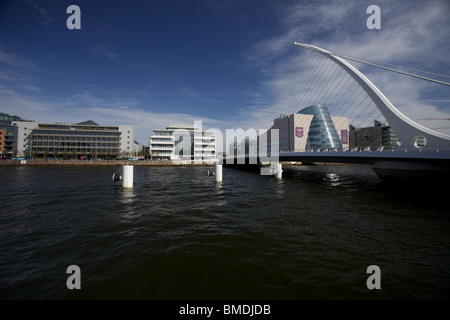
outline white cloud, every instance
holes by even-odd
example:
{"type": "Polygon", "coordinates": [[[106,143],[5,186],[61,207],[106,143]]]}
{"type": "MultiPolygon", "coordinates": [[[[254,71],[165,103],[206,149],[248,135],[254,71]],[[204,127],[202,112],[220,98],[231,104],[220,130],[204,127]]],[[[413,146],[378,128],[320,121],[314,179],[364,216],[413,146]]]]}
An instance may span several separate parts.
{"type": "Polygon", "coordinates": [[[115,48],[111,46],[101,45],[97,45],[93,47],[91,47],[92,52],[93,52],[96,54],[102,55],[107,57],[107,58],[111,60],[115,60],[117,58],[117,54],[115,52],[114,54],[115,48]]]}
{"type": "Polygon", "coordinates": [[[171,124],[194,124],[194,121],[203,121],[204,125],[204,129],[208,129],[207,124],[211,124],[215,123],[215,120],[204,118],[200,118],[192,115],[180,113],[157,113],[143,110],[138,108],[126,110],[117,108],[92,107],[86,110],[85,114],[88,114],[95,119],[101,119],[103,124],[114,125],[125,124],[135,126],[135,138],[142,143],[147,144],[153,129],[162,129],[171,124]]]}
{"type": "Polygon", "coordinates": [[[4,85],[0,84],[0,96],[15,96],[19,94],[13,90],[6,88],[4,85]]]}
{"type": "Polygon", "coordinates": [[[143,110],[140,101],[136,99],[120,99],[112,97],[103,98],[95,96],[87,91],[76,94],[66,100],[58,101],[41,97],[18,95],[14,92],[4,88],[4,86],[0,84],[0,110],[11,114],[18,115],[25,119],[34,120],[40,123],[51,123],[62,122],[75,123],[88,120],[92,120],[102,125],[133,125],[135,128],[135,140],[146,145],[153,129],[162,128],[173,123],[194,124],[194,121],[202,121],[204,130],[217,127],[220,123],[219,121],[204,117],[200,117],[184,113],[154,112],[143,110]]]}
{"type": "Polygon", "coordinates": [[[0,86],[0,95],[5,95],[9,97],[14,96],[18,96],[22,94],[40,94],[43,92],[33,83],[37,80],[34,74],[41,72],[34,62],[32,62],[12,53],[8,52],[0,44],[0,65],[4,64],[0,71],[0,81],[3,82],[0,86]]]}
{"type": "Polygon", "coordinates": [[[100,124],[109,125],[133,125],[135,128],[135,138],[143,144],[147,144],[153,129],[163,128],[168,125],[173,123],[194,124],[194,121],[202,121],[205,129],[211,128],[219,124],[219,121],[205,117],[201,117],[185,113],[159,112],[155,112],[144,110],[142,106],[142,102],[138,99],[130,98],[116,98],[112,97],[102,98],[97,97],[86,91],[84,91],[68,99],[77,106],[74,107],[78,110],[82,110],[81,114],[83,118],[76,121],[81,121],[90,118],[95,121],[96,118],[100,124]],[[86,108],[82,108],[83,104],[86,108]]]}
{"type": "Polygon", "coordinates": [[[27,90],[34,93],[42,93],[42,91],[37,87],[32,85],[26,84],[22,84],[21,86],[27,90]]]}
{"type": "Polygon", "coordinates": [[[41,7],[36,3],[32,1],[28,0],[26,2],[31,5],[38,14],[39,19],[48,27],[53,20],[53,17],[48,14],[48,12],[41,7]]]}
{"type": "Polygon", "coordinates": [[[22,69],[27,69],[36,70],[36,68],[35,64],[16,55],[8,52],[0,45],[0,63],[4,64],[8,67],[18,67],[22,69]]]}
{"type": "Polygon", "coordinates": [[[193,89],[186,87],[179,87],[176,89],[184,95],[191,97],[198,97],[198,95],[193,89]]]}
{"type": "MultiPolygon", "coordinates": [[[[450,134],[450,122],[446,119],[450,119],[450,110],[447,108],[439,108],[443,101],[429,101],[421,99],[421,92],[425,92],[429,87],[436,85],[411,78],[399,76],[394,76],[384,73],[374,73],[370,75],[374,83],[378,83],[382,84],[382,90],[392,103],[405,115],[414,121],[429,128],[443,133],[450,134]],[[438,120],[425,120],[423,119],[440,119],[438,120]]],[[[448,92],[448,88],[442,88],[448,92]]]]}

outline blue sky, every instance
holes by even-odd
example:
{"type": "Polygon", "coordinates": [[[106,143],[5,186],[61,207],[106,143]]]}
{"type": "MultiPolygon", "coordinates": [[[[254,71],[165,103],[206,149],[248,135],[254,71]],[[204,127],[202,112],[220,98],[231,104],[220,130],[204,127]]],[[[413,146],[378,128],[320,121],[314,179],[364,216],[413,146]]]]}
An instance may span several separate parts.
{"type": "MultiPolygon", "coordinates": [[[[105,125],[131,124],[135,126],[135,139],[146,145],[152,129],[163,128],[170,123],[192,123],[196,120],[203,120],[203,128],[257,128],[264,110],[270,108],[283,91],[283,81],[292,60],[302,50],[293,45],[294,41],[312,44],[340,53],[450,75],[450,4],[446,1],[266,1],[204,0],[90,1],[13,0],[0,2],[0,110],[39,122],[78,122],[90,119],[105,125]],[[370,30],[366,27],[367,7],[376,3],[381,9],[381,30],[370,30]],[[81,30],[70,30],[66,28],[67,6],[77,4],[81,10],[81,30]]],[[[431,87],[423,82],[367,67],[360,67],[401,111],[415,119],[426,117],[450,118],[450,96],[448,87],[431,87]]],[[[450,126],[448,122],[440,121],[440,127],[450,126]]]]}

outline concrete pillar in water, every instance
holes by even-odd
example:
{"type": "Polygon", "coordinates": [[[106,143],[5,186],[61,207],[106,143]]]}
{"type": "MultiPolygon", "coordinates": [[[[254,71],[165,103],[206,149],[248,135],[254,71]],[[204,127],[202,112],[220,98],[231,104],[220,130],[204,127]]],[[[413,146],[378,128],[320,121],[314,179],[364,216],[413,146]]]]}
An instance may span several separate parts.
{"type": "Polygon", "coordinates": [[[222,182],[222,165],[220,164],[215,164],[215,181],[218,182],[222,182]]]}
{"type": "Polygon", "coordinates": [[[282,165],[281,163],[277,163],[276,166],[276,174],[275,174],[278,179],[281,179],[282,177],[282,165]]]}
{"type": "Polygon", "coordinates": [[[125,165],[123,166],[122,183],[122,187],[127,188],[133,188],[134,171],[134,167],[131,165],[125,165]]]}

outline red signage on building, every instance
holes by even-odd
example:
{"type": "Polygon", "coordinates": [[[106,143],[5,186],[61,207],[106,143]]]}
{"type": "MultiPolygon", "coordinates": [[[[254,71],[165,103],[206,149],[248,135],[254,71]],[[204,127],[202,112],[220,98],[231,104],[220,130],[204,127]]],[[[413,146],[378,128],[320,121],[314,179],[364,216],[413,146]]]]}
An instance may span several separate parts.
{"type": "Polygon", "coordinates": [[[344,129],[342,129],[341,132],[341,143],[344,144],[348,144],[348,130],[344,129]]]}

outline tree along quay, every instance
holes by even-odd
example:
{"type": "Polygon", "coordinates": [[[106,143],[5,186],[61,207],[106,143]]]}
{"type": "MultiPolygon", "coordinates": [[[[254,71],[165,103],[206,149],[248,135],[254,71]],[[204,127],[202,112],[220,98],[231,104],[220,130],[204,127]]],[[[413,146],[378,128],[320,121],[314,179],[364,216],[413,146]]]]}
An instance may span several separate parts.
{"type": "Polygon", "coordinates": [[[203,163],[199,164],[192,161],[166,161],[144,160],[133,161],[121,160],[0,160],[0,166],[33,166],[37,167],[42,166],[42,167],[47,166],[112,166],[125,165],[129,164],[135,166],[163,166],[167,167],[174,166],[205,167],[212,167],[214,164],[203,163]]]}

